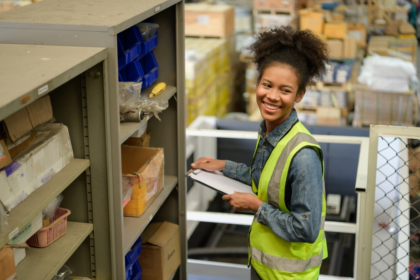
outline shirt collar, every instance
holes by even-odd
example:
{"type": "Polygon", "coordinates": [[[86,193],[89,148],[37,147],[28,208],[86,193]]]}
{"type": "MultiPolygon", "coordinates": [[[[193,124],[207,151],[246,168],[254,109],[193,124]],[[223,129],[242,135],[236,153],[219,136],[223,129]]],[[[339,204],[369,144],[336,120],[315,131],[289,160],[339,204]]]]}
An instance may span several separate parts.
{"type": "Polygon", "coordinates": [[[298,120],[297,114],[295,110],[296,109],[293,109],[290,115],[283,123],[279,125],[271,132],[266,136],[265,134],[266,132],[266,125],[265,120],[262,121],[260,125],[259,132],[261,139],[267,139],[267,140],[274,148],[277,144],[291,128],[298,120]]]}

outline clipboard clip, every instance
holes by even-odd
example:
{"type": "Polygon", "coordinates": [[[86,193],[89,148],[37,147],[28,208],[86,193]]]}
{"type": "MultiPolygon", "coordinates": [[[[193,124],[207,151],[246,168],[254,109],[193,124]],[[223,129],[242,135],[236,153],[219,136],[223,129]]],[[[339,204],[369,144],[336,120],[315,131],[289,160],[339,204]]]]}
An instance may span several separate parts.
{"type": "Polygon", "coordinates": [[[188,177],[189,174],[193,173],[195,175],[199,174],[194,171],[199,170],[197,169],[190,169],[186,174],[185,176],[188,177]]]}

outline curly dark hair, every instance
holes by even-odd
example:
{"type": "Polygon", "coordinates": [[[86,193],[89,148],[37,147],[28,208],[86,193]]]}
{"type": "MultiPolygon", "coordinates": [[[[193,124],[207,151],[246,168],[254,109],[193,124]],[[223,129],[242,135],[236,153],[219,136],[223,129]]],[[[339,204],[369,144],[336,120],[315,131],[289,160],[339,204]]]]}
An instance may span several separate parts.
{"type": "Polygon", "coordinates": [[[256,35],[256,41],[249,47],[254,55],[254,61],[257,67],[259,84],[265,69],[275,63],[285,64],[291,66],[298,78],[299,84],[298,92],[304,90],[310,81],[314,78],[320,77],[326,70],[326,63],[329,63],[327,45],[323,42],[309,30],[300,31],[296,31],[290,26],[272,28],[256,35]]]}

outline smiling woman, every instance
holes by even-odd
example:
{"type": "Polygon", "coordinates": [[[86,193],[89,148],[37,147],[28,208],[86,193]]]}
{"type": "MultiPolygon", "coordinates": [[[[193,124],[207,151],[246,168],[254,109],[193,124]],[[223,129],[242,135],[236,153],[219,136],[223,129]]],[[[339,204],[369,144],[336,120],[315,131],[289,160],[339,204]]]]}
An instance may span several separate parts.
{"type": "Polygon", "coordinates": [[[192,164],[192,167],[212,171],[223,170],[224,175],[240,181],[251,186],[255,196],[249,193],[235,193],[222,198],[239,211],[252,211],[256,212],[249,234],[249,263],[252,267],[252,279],[298,279],[313,280],[318,279],[320,266],[327,255],[327,250],[324,229],[326,206],[323,184],[323,161],[321,148],[305,127],[298,120],[296,112],[293,108],[295,102],[300,102],[304,96],[306,86],[314,78],[324,74],[328,62],[326,45],[309,31],[295,31],[290,27],[280,27],[258,34],[255,43],[251,46],[258,72],[256,95],[257,101],[263,120],[260,127],[258,140],[251,167],[227,160],[206,160],[202,158],[192,164]]]}

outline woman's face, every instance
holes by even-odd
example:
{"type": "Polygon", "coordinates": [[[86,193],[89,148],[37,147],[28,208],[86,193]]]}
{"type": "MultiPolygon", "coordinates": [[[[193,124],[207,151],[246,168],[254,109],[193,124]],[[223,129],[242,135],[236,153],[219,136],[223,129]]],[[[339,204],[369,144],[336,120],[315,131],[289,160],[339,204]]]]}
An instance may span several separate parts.
{"type": "Polygon", "coordinates": [[[258,105],[262,116],[266,122],[268,132],[270,132],[276,127],[285,121],[290,116],[295,102],[300,102],[305,94],[305,91],[298,93],[299,84],[298,83],[298,78],[290,66],[278,63],[276,63],[266,68],[256,89],[256,96],[258,105]]]}

